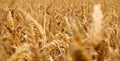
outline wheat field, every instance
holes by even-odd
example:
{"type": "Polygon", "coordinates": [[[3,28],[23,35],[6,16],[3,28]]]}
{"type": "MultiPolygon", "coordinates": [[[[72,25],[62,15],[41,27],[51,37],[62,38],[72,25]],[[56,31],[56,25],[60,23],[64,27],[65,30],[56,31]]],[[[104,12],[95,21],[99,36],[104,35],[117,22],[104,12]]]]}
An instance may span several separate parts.
{"type": "Polygon", "coordinates": [[[120,0],[0,0],[0,61],[120,61],[120,0]]]}

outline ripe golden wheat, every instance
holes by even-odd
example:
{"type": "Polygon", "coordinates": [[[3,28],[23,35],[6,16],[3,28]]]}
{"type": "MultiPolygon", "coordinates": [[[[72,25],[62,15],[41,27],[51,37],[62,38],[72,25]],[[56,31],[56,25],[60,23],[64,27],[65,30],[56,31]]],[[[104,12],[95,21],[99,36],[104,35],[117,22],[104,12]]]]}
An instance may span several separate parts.
{"type": "Polygon", "coordinates": [[[0,0],[0,61],[120,61],[120,28],[120,2],[119,0],[113,1],[115,0],[108,0],[110,1],[102,0],[73,0],[0,0]]]}

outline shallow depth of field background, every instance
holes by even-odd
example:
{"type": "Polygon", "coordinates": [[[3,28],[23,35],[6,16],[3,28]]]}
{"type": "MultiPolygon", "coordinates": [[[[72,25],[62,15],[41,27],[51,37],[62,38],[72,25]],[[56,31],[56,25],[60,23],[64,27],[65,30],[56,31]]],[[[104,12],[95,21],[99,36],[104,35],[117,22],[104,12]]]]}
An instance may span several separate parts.
{"type": "Polygon", "coordinates": [[[120,61],[120,0],[0,0],[0,61],[120,61]]]}

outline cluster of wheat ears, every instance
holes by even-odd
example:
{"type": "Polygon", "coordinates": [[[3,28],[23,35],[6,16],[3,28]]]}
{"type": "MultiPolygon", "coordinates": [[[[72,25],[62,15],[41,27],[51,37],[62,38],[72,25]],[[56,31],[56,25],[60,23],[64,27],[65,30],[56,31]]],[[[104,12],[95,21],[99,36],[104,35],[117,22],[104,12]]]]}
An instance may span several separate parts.
{"type": "Polygon", "coordinates": [[[120,1],[118,0],[99,0],[49,0],[0,0],[0,61],[120,61],[120,1]]]}

